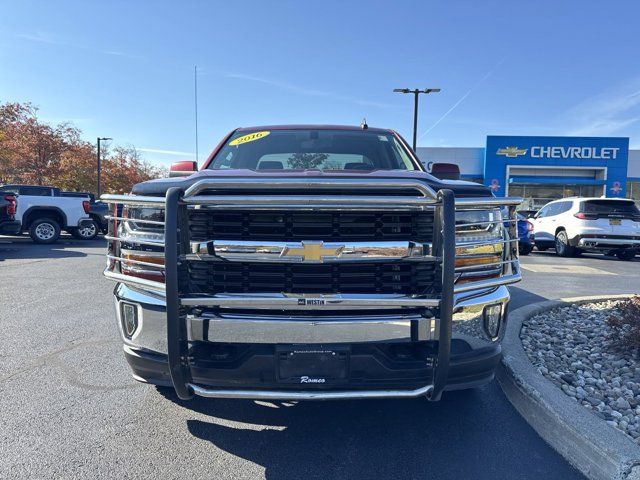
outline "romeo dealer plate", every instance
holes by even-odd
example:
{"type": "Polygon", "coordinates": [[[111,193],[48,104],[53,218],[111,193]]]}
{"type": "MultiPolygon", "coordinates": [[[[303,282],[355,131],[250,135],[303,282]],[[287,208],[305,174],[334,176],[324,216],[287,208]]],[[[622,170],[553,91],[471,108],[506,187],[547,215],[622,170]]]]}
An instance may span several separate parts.
{"type": "Polygon", "coordinates": [[[278,381],[284,383],[307,384],[328,384],[345,382],[348,378],[349,358],[350,352],[349,347],[327,347],[315,346],[276,347],[276,354],[277,358],[276,373],[278,381]]]}

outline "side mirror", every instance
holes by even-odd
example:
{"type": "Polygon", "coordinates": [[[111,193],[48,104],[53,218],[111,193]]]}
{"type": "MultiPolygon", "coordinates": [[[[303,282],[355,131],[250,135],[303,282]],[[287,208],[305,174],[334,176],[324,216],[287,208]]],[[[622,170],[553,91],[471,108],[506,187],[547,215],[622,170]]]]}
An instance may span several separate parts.
{"type": "Polygon", "coordinates": [[[197,166],[197,162],[193,161],[178,161],[180,162],[175,162],[170,166],[169,177],[175,177],[188,176],[192,174],[198,170],[197,166]]]}
{"type": "Polygon", "coordinates": [[[432,165],[431,174],[439,179],[448,180],[460,180],[460,170],[458,164],[444,163],[435,163],[432,165]]]}

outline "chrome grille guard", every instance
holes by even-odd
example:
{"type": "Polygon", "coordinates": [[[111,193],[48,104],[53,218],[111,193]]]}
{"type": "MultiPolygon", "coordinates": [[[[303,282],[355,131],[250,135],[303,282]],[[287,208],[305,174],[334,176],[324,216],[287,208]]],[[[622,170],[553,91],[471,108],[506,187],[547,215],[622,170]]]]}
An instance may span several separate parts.
{"type": "MultiPolygon", "coordinates": [[[[439,312],[438,349],[432,385],[426,385],[420,392],[435,400],[439,399],[447,381],[450,350],[454,294],[498,287],[520,281],[516,208],[522,199],[489,197],[455,198],[451,190],[434,191],[424,183],[408,179],[301,179],[271,178],[204,179],[185,189],[175,187],[169,188],[165,198],[131,195],[102,195],[101,200],[111,205],[109,220],[107,265],[104,274],[107,278],[165,296],[167,315],[168,358],[171,375],[178,396],[183,399],[193,398],[194,393],[205,396],[238,396],[236,392],[206,390],[191,383],[185,310],[195,306],[233,307],[240,305],[246,309],[265,309],[294,310],[308,305],[313,309],[396,308],[431,308],[439,312]],[[434,211],[434,236],[432,245],[424,246],[425,254],[420,260],[440,263],[441,283],[439,295],[382,295],[288,294],[270,295],[258,294],[189,296],[179,291],[178,268],[181,261],[198,259],[198,253],[203,253],[201,242],[194,246],[188,236],[187,210],[191,208],[238,210],[280,209],[308,211],[325,210],[370,210],[434,211]],[[500,241],[463,243],[462,247],[480,247],[501,244],[501,260],[483,265],[485,277],[464,279],[473,266],[456,267],[456,254],[461,245],[456,243],[456,211],[480,210],[501,207],[507,208],[508,218],[503,221],[503,237],[500,241]],[[164,282],[148,278],[147,268],[157,276],[160,265],[151,261],[129,258],[121,251],[129,244],[164,250],[164,282]],[[150,207],[164,210],[164,221],[128,218],[119,207],[138,208],[150,207]],[[157,233],[139,236],[119,234],[121,225],[128,222],[158,228],[164,227],[164,235],[157,233]],[[305,193],[332,189],[354,191],[349,195],[329,195],[323,198],[305,193]],[[254,187],[274,194],[244,195],[233,194],[254,187]],[[299,195],[277,195],[280,189],[300,191],[299,195]],[[138,275],[123,274],[123,267],[137,269],[138,275]],[[388,191],[391,195],[369,195],[367,191],[388,191]],[[412,191],[416,195],[406,196],[407,191],[412,191]],[[401,190],[403,195],[390,196],[401,190]]],[[[345,391],[342,397],[339,392],[331,392],[326,398],[358,398],[358,392],[345,391]]],[[[308,398],[323,398],[318,392],[309,394],[308,398]]],[[[396,396],[411,396],[411,392],[399,391],[396,396]]],[[[376,396],[373,392],[361,392],[363,397],[376,396]]],[[[461,226],[480,225],[487,222],[473,222],[461,226]]],[[[291,398],[291,392],[283,393],[280,398],[291,398]]],[[[394,396],[385,390],[380,396],[394,396]]],[[[275,399],[279,392],[269,392],[275,399]]],[[[412,247],[408,246],[404,250],[409,253],[412,247]]],[[[398,247],[390,248],[397,254],[398,247]]]]}

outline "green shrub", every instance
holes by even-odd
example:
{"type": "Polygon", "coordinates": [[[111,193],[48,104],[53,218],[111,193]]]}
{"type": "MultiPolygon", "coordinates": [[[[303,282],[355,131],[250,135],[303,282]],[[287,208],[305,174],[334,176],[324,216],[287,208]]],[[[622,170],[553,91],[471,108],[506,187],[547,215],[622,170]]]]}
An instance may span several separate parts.
{"type": "Polygon", "coordinates": [[[618,303],[616,307],[616,312],[607,319],[607,324],[612,330],[612,337],[617,340],[623,345],[634,348],[640,348],[640,295],[636,295],[631,298],[618,303]]]}

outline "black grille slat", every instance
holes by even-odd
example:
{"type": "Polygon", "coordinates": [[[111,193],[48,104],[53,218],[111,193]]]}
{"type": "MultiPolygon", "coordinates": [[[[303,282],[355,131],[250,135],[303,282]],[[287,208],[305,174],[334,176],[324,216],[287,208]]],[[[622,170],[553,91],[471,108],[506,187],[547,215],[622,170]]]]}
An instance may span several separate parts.
{"type": "MultiPolygon", "coordinates": [[[[226,293],[288,293],[420,294],[432,294],[437,287],[436,264],[432,262],[405,261],[341,263],[260,263],[192,260],[183,263],[182,292],[207,294],[226,293]]],[[[336,242],[359,241],[411,241],[424,243],[433,241],[433,211],[385,211],[381,212],[329,211],[312,212],[298,211],[223,211],[191,208],[188,212],[189,240],[194,241],[227,240],[282,241],[313,241],[336,242]]]]}
{"type": "Polygon", "coordinates": [[[373,263],[343,264],[301,264],[187,261],[189,289],[191,293],[243,293],[266,292],[291,293],[381,293],[421,294],[431,293],[434,280],[435,264],[426,262],[401,262],[385,264],[373,263]]]}
{"type": "Polygon", "coordinates": [[[338,211],[326,213],[320,212],[284,212],[280,211],[252,212],[247,211],[231,212],[208,211],[203,209],[189,210],[189,224],[190,238],[195,241],[224,240],[262,240],[283,241],[304,240],[327,241],[344,241],[375,240],[379,241],[406,240],[421,242],[431,242],[433,235],[433,212],[363,212],[359,213],[338,211]]]}

